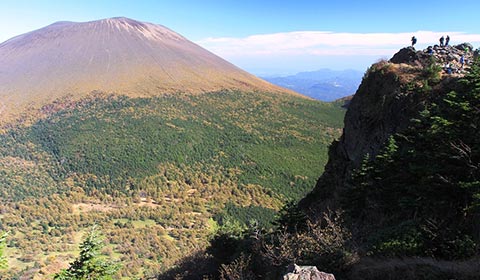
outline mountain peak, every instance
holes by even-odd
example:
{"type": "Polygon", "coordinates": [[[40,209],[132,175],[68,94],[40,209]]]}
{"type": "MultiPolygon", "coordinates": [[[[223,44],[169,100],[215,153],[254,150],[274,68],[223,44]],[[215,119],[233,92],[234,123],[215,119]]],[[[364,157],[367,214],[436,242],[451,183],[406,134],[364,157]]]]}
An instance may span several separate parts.
{"type": "Polygon", "coordinates": [[[108,18],[92,21],[90,22],[92,22],[113,23],[131,25],[132,26],[136,26],[140,25],[142,26],[148,24],[145,22],[143,22],[129,18],[121,16],[117,17],[114,17],[108,18]]]}
{"type": "Polygon", "coordinates": [[[89,24],[102,25],[107,25],[108,27],[122,31],[137,33],[143,35],[145,38],[153,40],[161,40],[166,38],[176,40],[187,40],[177,33],[161,25],[144,22],[139,21],[124,17],[114,17],[95,21],[89,22],[89,24]]]}

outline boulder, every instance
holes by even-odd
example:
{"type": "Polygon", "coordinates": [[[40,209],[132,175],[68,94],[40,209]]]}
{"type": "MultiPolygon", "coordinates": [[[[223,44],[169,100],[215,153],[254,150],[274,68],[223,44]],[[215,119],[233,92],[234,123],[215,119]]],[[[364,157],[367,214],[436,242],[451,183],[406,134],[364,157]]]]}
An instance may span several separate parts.
{"type": "Polygon", "coordinates": [[[448,61],[459,61],[461,56],[461,55],[454,53],[456,54],[451,53],[453,54],[449,54],[447,57],[448,61]]]}
{"type": "Polygon", "coordinates": [[[472,45],[469,43],[461,43],[463,44],[456,45],[455,48],[459,50],[463,51],[467,48],[470,52],[471,51],[474,49],[473,45],[472,45]]]}
{"type": "Polygon", "coordinates": [[[335,280],[335,279],[334,275],[319,271],[315,266],[299,266],[295,264],[294,264],[290,266],[289,266],[287,274],[283,276],[283,280],[335,280]]]}
{"type": "Polygon", "coordinates": [[[411,63],[419,59],[416,51],[414,47],[405,47],[407,48],[403,48],[393,56],[390,60],[390,62],[395,63],[411,63]]]}

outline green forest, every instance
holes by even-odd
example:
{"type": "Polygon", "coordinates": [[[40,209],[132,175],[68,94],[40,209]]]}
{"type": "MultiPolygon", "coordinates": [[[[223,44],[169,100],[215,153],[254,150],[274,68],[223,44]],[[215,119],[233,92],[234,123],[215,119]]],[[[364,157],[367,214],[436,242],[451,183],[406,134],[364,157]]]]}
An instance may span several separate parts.
{"type": "Polygon", "coordinates": [[[270,228],[277,212],[287,200],[299,200],[313,187],[326,162],[328,145],[341,133],[344,108],[295,96],[255,92],[224,91],[196,95],[174,94],[149,98],[136,98],[96,93],[86,98],[64,106],[57,101],[57,110],[41,114],[33,121],[3,127],[0,137],[0,231],[8,233],[3,255],[9,265],[2,273],[6,279],[50,279],[79,255],[78,247],[88,230],[95,224],[103,234],[105,246],[100,251],[101,255],[123,264],[114,275],[130,279],[153,277],[170,268],[181,258],[206,248],[211,238],[227,224],[244,228],[253,221],[263,228],[270,228]]]}

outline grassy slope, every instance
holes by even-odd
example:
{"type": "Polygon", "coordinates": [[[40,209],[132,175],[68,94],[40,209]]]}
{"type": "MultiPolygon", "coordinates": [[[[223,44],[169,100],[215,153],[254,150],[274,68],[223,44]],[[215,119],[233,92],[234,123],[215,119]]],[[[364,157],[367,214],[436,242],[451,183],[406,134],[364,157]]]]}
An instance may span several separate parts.
{"type": "MultiPolygon", "coordinates": [[[[161,236],[158,247],[173,246],[181,252],[175,258],[188,252],[193,244],[203,244],[209,234],[208,218],[223,212],[222,208],[228,203],[228,213],[242,213],[240,220],[254,218],[267,220],[285,199],[299,199],[312,187],[327,158],[327,147],[334,137],[339,136],[344,110],[331,105],[302,98],[262,93],[219,92],[195,96],[174,95],[158,98],[137,98],[117,97],[99,98],[80,103],[73,109],[61,110],[27,128],[12,129],[1,135],[0,160],[0,192],[4,200],[18,201],[26,207],[19,209],[13,203],[6,203],[3,209],[7,213],[0,222],[0,229],[15,230],[23,234],[14,236],[18,252],[35,246],[34,241],[25,242],[25,235],[32,231],[28,227],[42,226],[28,223],[42,219],[48,214],[49,226],[43,225],[40,234],[57,244],[64,232],[77,232],[95,220],[103,226],[107,234],[128,235],[130,228],[137,228],[138,221],[129,226],[111,221],[112,217],[137,221],[142,218],[157,223],[143,228],[144,235],[161,236]],[[64,217],[66,221],[60,223],[48,209],[38,210],[37,196],[45,196],[49,204],[54,193],[60,193],[67,209],[80,201],[91,200],[102,205],[107,199],[110,206],[103,211],[88,210],[83,213],[70,213],[64,217]],[[78,216],[86,215],[85,222],[78,222],[78,216]],[[182,230],[188,230],[190,238],[186,239],[182,230]],[[16,219],[31,221],[12,222],[16,219]],[[91,198],[84,196],[80,188],[91,198]],[[124,210],[118,205],[127,205],[124,210]]],[[[165,251],[142,262],[132,259],[131,252],[114,245],[112,255],[127,255],[125,262],[139,275],[147,275],[140,267],[159,267],[158,258],[162,258],[163,265],[168,266],[172,257],[165,251]]],[[[40,248],[32,254],[34,260],[43,259],[35,253],[41,252],[48,256],[60,251],[68,252],[74,248],[72,243],[69,248],[40,248]]],[[[113,244],[126,242],[120,238],[107,240],[113,244]]],[[[142,244],[138,250],[148,250],[152,245],[142,244]]]]}

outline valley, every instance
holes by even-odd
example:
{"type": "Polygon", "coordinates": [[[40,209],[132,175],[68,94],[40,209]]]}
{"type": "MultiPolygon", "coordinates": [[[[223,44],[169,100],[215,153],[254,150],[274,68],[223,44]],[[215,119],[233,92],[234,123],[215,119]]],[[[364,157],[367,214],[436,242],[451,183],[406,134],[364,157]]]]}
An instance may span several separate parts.
{"type": "Polygon", "coordinates": [[[123,277],[151,277],[169,268],[179,259],[207,246],[210,239],[219,227],[234,224],[243,227],[255,220],[263,227],[270,228],[276,212],[288,200],[298,200],[311,189],[325,163],[328,144],[339,135],[344,110],[336,106],[293,96],[256,92],[224,91],[193,95],[179,94],[149,98],[133,98],[122,96],[98,94],[73,105],[53,111],[29,125],[20,125],[7,129],[1,134],[0,163],[2,205],[0,210],[2,230],[8,232],[9,277],[30,277],[36,279],[47,279],[70,261],[75,254],[82,234],[94,224],[100,227],[108,245],[102,253],[123,264],[119,274],[123,277]]]}

